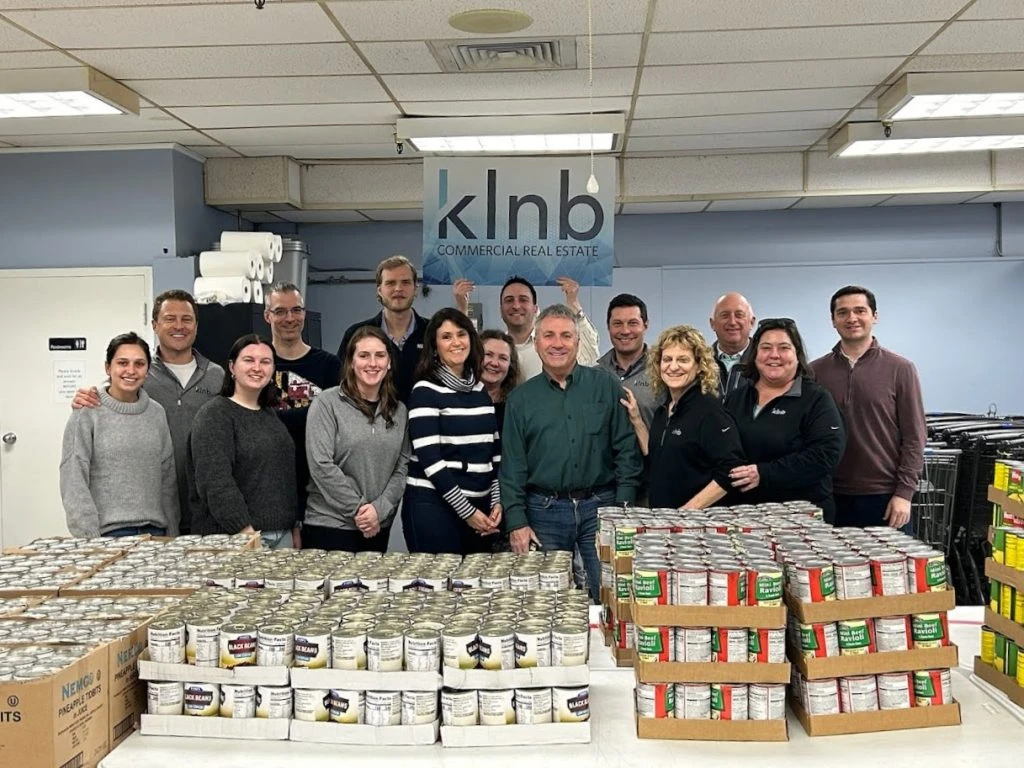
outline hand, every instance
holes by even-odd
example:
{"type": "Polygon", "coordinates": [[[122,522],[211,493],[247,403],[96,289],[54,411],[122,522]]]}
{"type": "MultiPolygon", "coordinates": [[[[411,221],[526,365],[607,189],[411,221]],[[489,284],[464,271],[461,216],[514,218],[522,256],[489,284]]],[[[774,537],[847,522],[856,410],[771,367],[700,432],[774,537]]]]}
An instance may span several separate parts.
{"type": "Polygon", "coordinates": [[[503,511],[503,506],[499,503],[492,507],[491,513],[489,517],[496,529],[500,529],[503,511]]]}
{"type": "Polygon", "coordinates": [[[556,279],[556,283],[560,286],[565,296],[565,302],[572,310],[578,313],[583,308],[578,299],[580,287],[579,283],[568,277],[563,276],[556,279]]]}
{"type": "Polygon", "coordinates": [[[379,514],[372,504],[366,503],[357,508],[355,519],[356,526],[361,531],[365,538],[371,538],[380,532],[379,514]]]}
{"type": "Polygon", "coordinates": [[[240,531],[240,533],[251,534],[255,533],[256,532],[252,525],[248,525],[240,531]]]}
{"type": "Polygon", "coordinates": [[[754,489],[759,485],[760,479],[758,468],[756,464],[752,464],[734,468],[729,475],[733,486],[743,492],[747,492],[754,489]]]}
{"type": "Polygon", "coordinates": [[[528,552],[530,548],[531,543],[535,543],[539,547],[541,547],[541,543],[531,528],[527,526],[510,531],[510,545],[513,552],[520,554],[528,552]]]}
{"type": "Polygon", "coordinates": [[[491,517],[480,511],[475,511],[471,517],[466,520],[467,524],[477,532],[480,536],[486,536],[494,534],[498,532],[498,528],[492,521],[491,517]]]}
{"type": "Polygon", "coordinates": [[[74,398],[71,404],[72,409],[91,408],[97,408],[101,406],[101,403],[97,387],[90,387],[88,388],[81,388],[77,390],[74,398]]]}
{"type": "Polygon", "coordinates": [[[642,417],[640,411],[638,403],[634,394],[628,387],[623,387],[624,397],[619,400],[620,403],[627,411],[629,419],[632,424],[636,424],[642,421],[642,417]]]}
{"type": "Polygon", "coordinates": [[[885,510],[884,519],[890,527],[897,528],[901,528],[909,522],[911,514],[911,502],[905,499],[893,495],[889,501],[885,510]]]}
{"type": "Polygon", "coordinates": [[[459,279],[454,283],[452,291],[456,307],[465,314],[468,314],[470,296],[475,286],[473,282],[467,279],[459,279]]]}
{"type": "Polygon", "coordinates": [[[301,529],[298,527],[294,527],[292,530],[292,548],[298,550],[302,550],[301,529]]]}

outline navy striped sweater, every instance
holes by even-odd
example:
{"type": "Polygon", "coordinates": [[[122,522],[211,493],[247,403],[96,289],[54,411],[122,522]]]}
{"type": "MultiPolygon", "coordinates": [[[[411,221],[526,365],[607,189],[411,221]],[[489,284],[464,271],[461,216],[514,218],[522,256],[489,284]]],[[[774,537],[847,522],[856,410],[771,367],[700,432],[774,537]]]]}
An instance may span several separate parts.
{"type": "Polygon", "coordinates": [[[463,381],[444,368],[435,372],[439,383],[423,380],[416,382],[408,400],[408,426],[412,450],[407,485],[436,491],[461,519],[468,519],[475,511],[483,509],[487,514],[492,507],[500,502],[497,474],[500,460],[500,446],[494,407],[481,382],[463,381]]]}

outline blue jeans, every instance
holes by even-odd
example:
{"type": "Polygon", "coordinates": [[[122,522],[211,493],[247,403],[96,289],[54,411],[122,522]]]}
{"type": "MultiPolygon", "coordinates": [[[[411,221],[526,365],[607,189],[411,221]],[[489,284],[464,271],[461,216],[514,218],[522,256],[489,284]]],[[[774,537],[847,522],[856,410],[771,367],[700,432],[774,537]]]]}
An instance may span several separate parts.
{"type": "MultiPolygon", "coordinates": [[[[892,496],[891,494],[876,494],[854,495],[834,494],[835,506],[835,516],[833,524],[837,527],[857,527],[884,526],[888,524],[884,518],[886,508],[892,496]]],[[[899,529],[906,533],[911,534],[911,521],[899,529]]]]}
{"type": "MultiPolygon", "coordinates": [[[[498,535],[480,536],[463,520],[458,517],[454,511],[435,490],[413,486],[407,486],[404,493],[401,515],[406,546],[410,553],[423,552],[435,554],[452,553],[464,556],[469,554],[489,552],[498,535]]],[[[475,500],[471,500],[480,507],[488,504],[489,500],[475,500]]],[[[490,511],[481,509],[486,514],[490,511]]]]}
{"type": "Polygon", "coordinates": [[[166,529],[151,525],[144,525],[142,526],[136,526],[124,527],[113,530],[103,534],[104,537],[120,538],[125,537],[146,534],[163,537],[167,535],[166,529]]]}
{"type": "Polygon", "coordinates": [[[598,507],[614,505],[616,497],[614,489],[609,489],[584,499],[560,499],[531,492],[527,496],[527,515],[529,523],[543,550],[563,550],[571,552],[578,551],[584,564],[585,580],[578,578],[577,585],[588,590],[589,596],[594,603],[600,602],[600,583],[601,569],[596,542],[599,524],[597,513],[598,507]]]}

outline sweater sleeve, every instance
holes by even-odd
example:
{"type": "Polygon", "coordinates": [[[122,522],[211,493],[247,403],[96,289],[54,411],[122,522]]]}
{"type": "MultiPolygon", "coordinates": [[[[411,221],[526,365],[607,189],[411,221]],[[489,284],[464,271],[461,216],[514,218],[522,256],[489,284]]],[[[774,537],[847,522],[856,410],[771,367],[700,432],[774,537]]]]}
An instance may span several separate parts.
{"type": "Polygon", "coordinates": [[[93,444],[93,433],[94,423],[86,410],[73,411],[66,425],[63,437],[60,471],[60,490],[68,528],[74,537],[94,537],[100,535],[99,512],[90,490],[90,474],[93,444]]]}
{"type": "Polygon", "coordinates": [[[179,497],[174,450],[166,420],[163,415],[160,420],[162,424],[161,436],[162,442],[161,450],[162,454],[162,480],[161,503],[163,515],[167,525],[167,533],[170,537],[179,535],[180,515],[179,497]]]}
{"type": "MultiPolygon", "coordinates": [[[[380,525],[385,528],[394,518],[403,495],[408,474],[408,465],[411,451],[409,437],[407,432],[403,439],[402,447],[391,476],[380,496],[372,502],[378,513],[380,525]]],[[[398,422],[392,429],[399,428],[398,422]]]]}
{"type": "Polygon", "coordinates": [[[492,463],[494,474],[490,491],[490,504],[491,508],[501,503],[500,484],[498,477],[499,477],[501,461],[501,438],[500,433],[496,430],[493,436],[493,448],[492,463]]]}
{"type": "Polygon", "coordinates": [[[447,467],[441,451],[441,431],[440,414],[441,396],[428,387],[415,385],[409,399],[409,432],[412,450],[421,466],[425,477],[431,481],[437,492],[462,520],[468,520],[477,510],[469,501],[453,475],[447,467]]]}
{"type": "Polygon", "coordinates": [[[306,442],[305,449],[309,467],[310,480],[322,494],[326,502],[334,508],[349,517],[354,517],[356,509],[367,501],[356,483],[344,473],[334,460],[334,452],[339,426],[335,413],[322,396],[313,400],[308,413],[306,428],[306,442]]]}
{"type": "Polygon", "coordinates": [[[235,438],[235,426],[229,416],[217,407],[204,407],[194,420],[190,440],[196,489],[199,497],[221,529],[230,532],[238,532],[252,524],[247,504],[233,474],[236,453],[235,438]]]}
{"type": "Polygon", "coordinates": [[[600,356],[599,349],[599,335],[591,320],[584,314],[579,320],[577,324],[579,336],[579,345],[577,357],[577,362],[582,365],[589,366],[596,366],[600,356]]]}
{"type": "Polygon", "coordinates": [[[702,421],[699,433],[700,444],[705,455],[704,458],[710,470],[712,479],[723,489],[731,489],[731,483],[729,475],[731,470],[746,463],[738,428],[730,414],[720,407],[710,411],[702,421]]]}
{"type": "Polygon", "coordinates": [[[900,437],[900,459],[896,474],[896,485],[894,495],[910,501],[917,490],[923,467],[925,445],[927,438],[927,430],[920,382],[915,367],[908,361],[901,368],[897,375],[896,414],[900,437]]]}
{"type": "Polygon", "coordinates": [[[524,428],[517,401],[513,398],[507,402],[502,437],[502,459],[499,475],[501,502],[503,506],[503,519],[505,531],[509,532],[529,525],[526,506],[526,488],[528,476],[528,469],[524,428]]]}
{"type": "Polygon", "coordinates": [[[757,464],[761,482],[765,486],[783,489],[793,489],[810,485],[833,473],[843,453],[846,439],[843,421],[831,395],[823,388],[814,397],[814,402],[810,404],[801,421],[802,446],[799,450],[775,460],[757,464]]]}

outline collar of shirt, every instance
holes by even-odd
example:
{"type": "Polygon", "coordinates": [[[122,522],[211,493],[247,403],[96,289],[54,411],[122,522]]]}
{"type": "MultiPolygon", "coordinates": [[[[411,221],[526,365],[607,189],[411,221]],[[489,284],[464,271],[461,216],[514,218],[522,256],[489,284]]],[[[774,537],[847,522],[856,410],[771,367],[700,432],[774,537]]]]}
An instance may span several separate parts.
{"type": "Polygon", "coordinates": [[[399,349],[403,349],[404,343],[411,337],[416,325],[416,316],[414,312],[412,315],[411,321],[404,335],[399,340],[392,337],[387,325],[385,317],[382,311],[380,327],[386,335],[399,349]]]}
{"type": "Polygon", "coordinates": [[[641,356],[626,369],[622,368],[618,365],[614,348],[611,351],[611,362],[615,373],[621,378],[629,378],[637,372],[645,367],[647,362],[648,348],[645,343],[641,356]]]}
{"type": "Polygon", "coordinates": [[[730,354],[726,353],[720,349],[718,349],[717,359],[728,364],[734,364],[740,362],[747,348],[746,348],[735,354],[730,354]]]}
{"type": "Polygon", "coordinates": [[[574,382],[576,378],[576,372],[580,365],[577,362],[567,377],[564,389],[559,382],[552,377],[550,375],[547,371],[542,369],[543,374],[547,380],[550,387],[560,390],[568,390],[574,382]]]}

